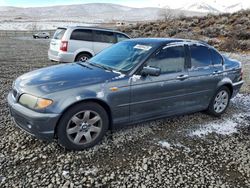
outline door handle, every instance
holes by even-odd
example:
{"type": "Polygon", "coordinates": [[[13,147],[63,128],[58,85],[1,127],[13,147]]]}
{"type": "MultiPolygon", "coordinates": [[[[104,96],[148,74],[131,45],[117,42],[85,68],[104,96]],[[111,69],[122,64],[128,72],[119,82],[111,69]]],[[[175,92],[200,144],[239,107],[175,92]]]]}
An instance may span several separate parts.
{"type": "Polygon", "coordinates": [[[176,79],[180,80],[184,80],[188,78],[190,76],[188,75],[179,75],[181,76],[177,76],[176,79]]]}

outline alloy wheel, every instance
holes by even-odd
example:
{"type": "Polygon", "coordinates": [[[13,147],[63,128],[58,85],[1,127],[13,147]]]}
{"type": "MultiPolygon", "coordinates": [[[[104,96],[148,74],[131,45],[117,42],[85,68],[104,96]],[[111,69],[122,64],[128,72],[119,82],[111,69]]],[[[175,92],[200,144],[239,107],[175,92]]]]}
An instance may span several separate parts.
{"type": "Polygon", "coordinates": [[[214,100],[214,110],[216,113],[220,113],[225,110],[228,104],[229,100],[229,95],[227,91],[223,90],[221,90],[216,96],[214,100]]]}
{"type": "Polygon", "coordinates": [[[73,116],[72,117],[69,121],[66,128],[66,133],[70,141],[75,144],[80,145],[84,145],[89,143],[93,141],[97,138],[101,131],[102,127],[102,120],[99,114],[96,112],[89,110],[85,110],[87,111],[83,111],[79,112],[73,116]]]}

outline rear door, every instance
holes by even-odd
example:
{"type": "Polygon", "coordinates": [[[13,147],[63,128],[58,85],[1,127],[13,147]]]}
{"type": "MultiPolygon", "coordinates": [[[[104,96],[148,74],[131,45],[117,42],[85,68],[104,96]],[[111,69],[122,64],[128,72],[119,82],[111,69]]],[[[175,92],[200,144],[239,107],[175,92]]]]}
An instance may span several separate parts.
{"type": "Polygon", "coordinates": [[[190,45],[189,46],[190,62],[190,66],[188,70],[190,78],[190,81],[193,83],[191,87],[193,95],[194,100],[192,100],[193,106],[197,106],[199,108],[205,108],[208,106],[210,99],[213,95],[216,89],[219,80],[217,76],[221,74],[221,72],[217,71],[217,70],[213,64],[210,49],[206,46],[204,46],[200,44],[192,44],[190,45]]]}
{"type": "Polygon", "coordinates": [[[114,33],[109,31],[96,30],[92,31],[94,32],[94,38],[93,49],[95,53],[96,54],[103,50],[104,49],[110,46],[116,42],[116,39],[114,33]]]}

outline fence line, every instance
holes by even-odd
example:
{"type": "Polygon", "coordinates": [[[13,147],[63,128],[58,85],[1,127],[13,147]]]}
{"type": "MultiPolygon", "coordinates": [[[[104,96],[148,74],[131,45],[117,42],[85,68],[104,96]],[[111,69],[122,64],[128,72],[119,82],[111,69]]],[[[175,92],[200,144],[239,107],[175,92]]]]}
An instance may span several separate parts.
{"type": "Polygon", "coordinates": [[[53,36],[53,35],[55,31],[56,30],[40,30],[34,31],[36,30],[32,31],[23,31],[17,30],[19,31],[11,30],[0,30],[0,37],[30,37],[34,34],[38,33],[39,32],[47,32],[51,35],[49,36],[53,36]]]}

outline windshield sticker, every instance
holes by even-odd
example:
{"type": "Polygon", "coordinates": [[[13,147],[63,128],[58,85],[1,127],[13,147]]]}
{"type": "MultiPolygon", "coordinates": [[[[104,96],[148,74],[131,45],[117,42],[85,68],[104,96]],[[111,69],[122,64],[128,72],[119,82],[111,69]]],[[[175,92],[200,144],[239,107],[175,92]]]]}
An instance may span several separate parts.
{"type": "Polygon", "coordinates": [[[153,47],[149,46],[143,45],[138,44],[133,47],[136,49],[138,49],[147,51],[151,49],[153,47]]]}

